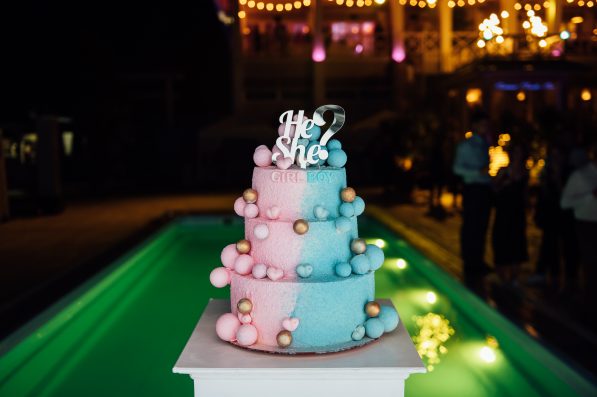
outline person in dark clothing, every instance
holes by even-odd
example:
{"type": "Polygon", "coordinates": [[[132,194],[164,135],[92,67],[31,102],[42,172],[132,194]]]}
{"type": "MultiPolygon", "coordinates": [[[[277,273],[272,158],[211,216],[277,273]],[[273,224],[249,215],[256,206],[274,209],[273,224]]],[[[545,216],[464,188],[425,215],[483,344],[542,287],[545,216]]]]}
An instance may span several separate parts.
{"type": "Polygon", "coordinates": [[[486,238],[491,206],[491,179],[488,173],[489,157],[488,151],[489,145],[489,119],[485,113],[478,111],[473,114],[472,121],[472,136],[458,144],[453,167],[454,173],[462,178],[463,184],[463,204],[461,235],[461,254],[463,261],[465,283],[472,286],[478,285],[479,281],[488,273],[489,269],[484,260],[486,238]]]}
{"type": "Polygon", "coordinates": [[[492,243],[495,268],[502,281],[509,282],[516,281],[520,271],[520,265],[528,259],[526,231],[526,214],[525,209],[528,174],[525,167],[525,153],[522,147],[518,145],[512,147],[509,151],[510,162],[508,166],[500,169],[494,181],[494,195],[495,217],[492,233],[492,243]]]}

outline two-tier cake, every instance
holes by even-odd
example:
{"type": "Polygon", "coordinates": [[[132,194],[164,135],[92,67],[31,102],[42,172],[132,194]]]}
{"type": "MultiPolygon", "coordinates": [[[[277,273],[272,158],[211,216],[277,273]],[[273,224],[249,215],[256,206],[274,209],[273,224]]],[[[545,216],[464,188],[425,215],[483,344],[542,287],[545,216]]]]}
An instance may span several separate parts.
{"type": "Polygon", "coordinates": [[[396,328],[399,318],[393,307],[381,306],[374,300],[374,273],[384,262],[383,250],[358,238],[357,217],[365,210],[365,203],[347,183],[345,165],[347,157],[337,139],[324,139],[317,121],[322,125],[323,119],[307,120],[301,113],[293,118],[291,113],[282,118],[277,145],[271,150],[264,145],[255,149],[252,185],[234,203],[234,211],[245,218],[245,238],[223,248],[221,259],[224,266],[213,270],[209,278],[214,286],[223,287],[230,284],[231,312],[223,315],[217,320],[216,331],[220,339],[253,349],[288,353],[337,351],[365,344],[396,328]]]}

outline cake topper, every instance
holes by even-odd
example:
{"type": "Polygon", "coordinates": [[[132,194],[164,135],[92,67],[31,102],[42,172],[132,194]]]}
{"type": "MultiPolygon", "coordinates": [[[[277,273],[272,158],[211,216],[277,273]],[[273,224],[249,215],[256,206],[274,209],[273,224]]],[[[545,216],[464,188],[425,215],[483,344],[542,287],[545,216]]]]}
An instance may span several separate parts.
{"type": "Polygon", "coordinates": [[[297,161],[299,166],[304,169],[309,165],[315,165],[328,158],[328,152],[326,145],[331,138],[341,129],[345,121],[345,111],[341,106],[330,104],[318,107],[314,112],[312,119],[305,118],[304,110],[299,110],[295,116],[293,109],[285,112],[280,116],[279,121],[284,127],[282,135],[276,141],[276,146],[279,150],[272,153],[272,161],[277,161],[280,157],[289,159],[293,161],[297,161]],[[322,136],[319,143],[309,142],[315,140],[313,132],[309,132],[314,126],[321,127],[326,124],[323,115],[328,111],[332,111],[334,116],[332,123],[322,136]]]}

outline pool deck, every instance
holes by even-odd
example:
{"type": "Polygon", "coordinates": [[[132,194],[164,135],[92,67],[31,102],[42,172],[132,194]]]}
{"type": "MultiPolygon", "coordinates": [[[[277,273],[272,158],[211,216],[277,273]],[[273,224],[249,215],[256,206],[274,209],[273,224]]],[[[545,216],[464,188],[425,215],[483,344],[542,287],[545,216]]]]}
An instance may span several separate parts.
{"type": "MultiPolygon", "coordinates": [[[[51,302],[39,303],[28,311],[19,309],[35,300],[36,295],[57,286],[48,300],[65,291],[57,281],[73,274],[83,278],[96,271],[149,231],[161,220],[177,213],[202,212],[230,212],[235,195],[174,195],[129,198],[116,198],[99,201],[72,203],[60,215],[30,218],[14,219],[0,225],[0,324],[18,323],[51,302]]],[[[574,300],[568,302],[552,290],[521,287],[483,297],[532,336],[546,342],[557,350],[567,352],[591,372],[595,373],[594,354],[597,350],[597,336],[585,322],[586,314],[574,300]],[[585,349],[578,349],[579,339],[585,349]],[[563,331],[567,338],[561,337],[563,331]]],[[[402,236],[436,263],[457,278],[461,278],[462,264],[459,255],[458,231],[460,227],[460,216],[453,215],[440,222],[426,215],[427,207],[421,204],[398,205],[381,203],[368,206],[368,212],[402,236]]],[[[540,239],[540,232],[531,226],[528,231],[530,258],[527,272],[531,270],[540,239]]],[[[0,330],[3,335],[12,330],[8,327],[0,330]]],[[[374,194],[369,201],[376,202],[374,194]]],[[[490,246],[487,258],[491,258],[490,246]]]]}

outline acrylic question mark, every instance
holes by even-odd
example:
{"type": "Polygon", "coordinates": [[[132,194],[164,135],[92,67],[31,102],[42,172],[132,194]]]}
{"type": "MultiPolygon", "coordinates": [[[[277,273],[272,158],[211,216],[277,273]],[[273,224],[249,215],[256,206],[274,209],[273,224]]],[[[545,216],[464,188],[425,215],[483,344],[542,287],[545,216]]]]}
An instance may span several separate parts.
{"type": "MultiPolygon", "coordinates": [[[[313,120],[316,125],[321,126],[325,125],[325,121],[323,115],[326,111],[331,110],[334,114],[334,118],[332,123],[323,135],[320,141],[320,146],[325,146],[335,133],[336,133],[340,130],[345,122],[345,111],[342,107],[338,105],[329,104],[318,107],[315,111],[313,116],[313,120]]],[[[328,156],[328,151],[322,151],[319,155],[321,159],[325,160],[328,156]]]]}

